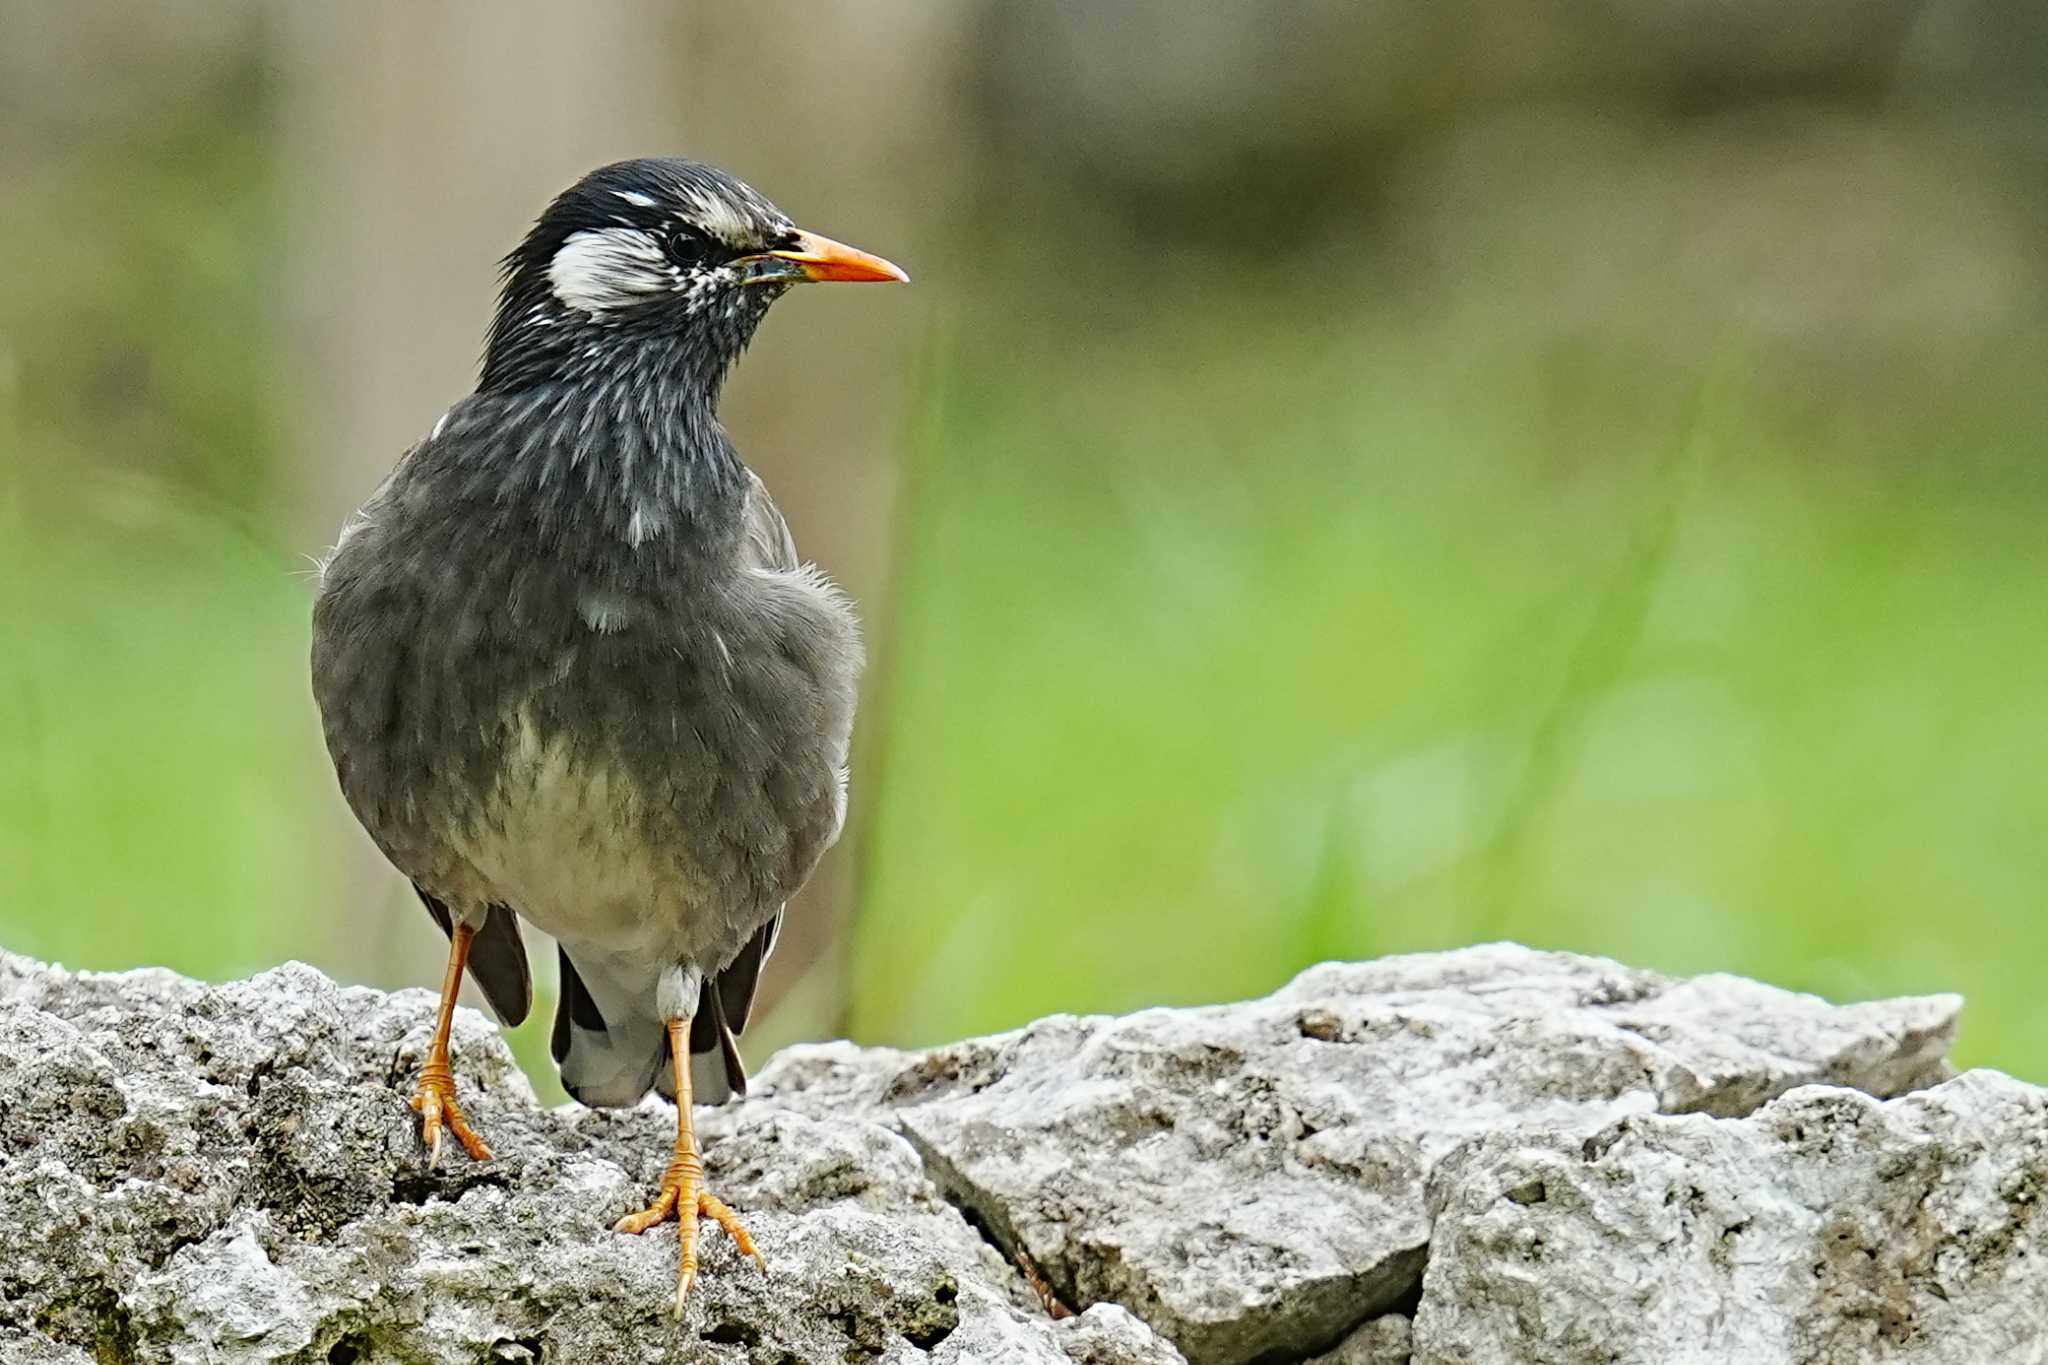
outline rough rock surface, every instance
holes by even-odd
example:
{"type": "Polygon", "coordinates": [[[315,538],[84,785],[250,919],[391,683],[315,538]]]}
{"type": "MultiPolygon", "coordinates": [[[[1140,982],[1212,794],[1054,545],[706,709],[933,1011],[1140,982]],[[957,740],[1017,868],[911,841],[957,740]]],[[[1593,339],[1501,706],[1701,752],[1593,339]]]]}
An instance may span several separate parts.
{"type": "Polygon", "coordinates": [[[155,971],[89,976],[0,957],[0,1362],[42,1362],[937,1361],[1111,1365],[1530,1360],[1838,1360],[2020,1360],[2048,1281],[2027,1220],[2044,1186],[2041,1092],[1983,1072],[1942,1085],[1958,1002],[1945,996],[1840,1007],[1728,977],[1675,981],[1608,962],[1502,946],[1315,968],[1263,1001],[1115,1018],[1044,1020],[1015,1033],[914,1053],[833,1044],[787,1050],[762,1071],[755,1097],[701,1118],[712,1185],[745,1213],[773,1268],[764,1278],[713,1231],[687,1317],[668,1317],[674,1237],[619,1237],[607,1224],[644,1200],[667,1157],[671,1111],[542,1111],[486,1021],[460,1013],[455,1058],[465,1104],[501,1159],[425,1169],[403,1094],[427,1042],[432,997],[340,987],[298,964],[216,988],[155,971]]]}
{"type": "Polygon", "coordinates": [[[297,963],[217,989],[154,972],[76,977],[10,958],[0,969],[0,1215],[0,1335],[0,1360],[11,1362],[37,1337],[107,1361],[245,1362],[708,1361],[1067,1362],[1061,1338],[1017,1275],[932,1187],[913,1148],[876,1112],[822,1120],[772,1104],[738,1106],[705,1115],[709,1177],[743,1210],[774,1272],[765,1278],[713,1231],[686,1320],[670,1318],[675,1238],[610,1234],[608,1222],[645,1200],[666,1160],[673,1111],[542,1111],[493,1028],[468,1010],[459,1015],[455,1064],[465,1104],[502,1159],[477,1166],[456,1155],[427,1170],[403,1096],[430,1036],[432,996],[342,988],[297,963]]]}
{"type": "Polygon", "coordinates": [[[1462,1150],[1438,1168],[1430,1188],[1436,1228],[1414,1340],[1417,1362],[1501,1365],[1707,1361],[1776,1362],[1946,1361],[2015,1365],[2048,1359],[2048,1093],[1993,1072],[1972,1072],[1930,1090],[1885,1103],[1849,1089],[1801,1087],[1742,1121],[1635,1115],[1583,1141],[1499,1133],[1462,1150]]]}

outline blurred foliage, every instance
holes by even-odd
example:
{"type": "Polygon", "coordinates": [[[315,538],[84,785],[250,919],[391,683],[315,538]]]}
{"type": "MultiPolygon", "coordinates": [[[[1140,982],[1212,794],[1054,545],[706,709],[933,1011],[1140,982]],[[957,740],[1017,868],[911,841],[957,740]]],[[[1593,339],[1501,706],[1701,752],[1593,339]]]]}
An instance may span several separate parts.
{"type": "Polygon", "coordinates": [[[67,481],[138,476],[171,501],[210,504],[213,514],[241,521],[262,505],[280,463],[272,306],[281,272],[269,149],[261,130],[266,91],[253,59],[215,74],[216,80],[167,109],[141,109],[82,138],[59,128],[17,129],[5,159],[9,183],[0,198],[0,251],[18,267],[0,272],[0,342],[10,371],[13,438],[37,456],[19,478],[41,471],[67,481]],[[63,138],[57,145],[32,145],[38,131],[63,138]]]}
{"type": "Polygon", "coordinates": [[[0,285],[0,619],[0,939],[82,963],[163,962],[201,973],[256,968],[304,944],[285,889],[315,866],[304,784],[323,776],[304,748],[300,664],[306,592],[289,559],[262,542],[261,515],[280,464],[279,407],[271,365],[277,222],[263,122],[266,96],[253,51],[221,68],[194,71],[176,99],[157,105],[111,101],[100,117],[80,121],[55,98],[34,109],[11,108],[0,209],[0,285]]]}
{"type": "Polygon", "coordinates": [[[1186,328],[1175,348],[1081,347],[1016,384],[1012,373],[952,373],[923,441],[912,569],[870,876],[863,890],[855,1016],[864,1035],[921,1040],[1011,1024],[1045,1010],[1223,998],[1276,984],[1305,962],[1509,937],[1687,971],[1732,970],[1846,997],[1967,983],[1973,1004],[1965,1057],[2021,1066],[2048,1033],[2023,965],[2048,948],[2038,781],[2048,742],[2034,699],[2048,644],[2033,625],[2048,546],[2027,531],[2044,491],[2039,436],[1935,452],[1842,447],[1803,421],[1774,422],[1739,362],[1657,420],[1618,427],[1596,397],[1624,374],[1576,374],[1382,346],[1307,351],[1282,315],[1186,328]],[[1588,396],[1550,432],[1525,422],[1531,385],[1588,396]]]}
{"type": "MultiPolygon", "coordinates": [[[[944,301],[907,400],[895,604],[868,603],[879,665],[867,693],[854,798],[867,816],[844,1014],[862,1039],[916,1043],[1067,1011],[1217,999],[1266,990],[1309,961],[1511,937],[1681,971],[1734,970],[1840,997],[1951,988],[1970,995],[1963,1058],[2027,1071],[2048,1036],[2034,965],[2048,955],[2048,721],[2043,718],[2044,439],[2040,187],[2021,172],[2044,141],[2033,66],[1990,61],[1973,103],[1956,96],[1982,35],[1882,4],[1829,45],[1746,46],[1733,74],[1633,9],[1589,7],[1626,34],[1554,32],[1468,68],[1449,21],[1345,28],[1346,5],[1246,49],[1193,27],[1154,54],[1091,7],[992,5],[966,30],[963,215],[921,287],[944,301]],[[1352,58],[1371,51],[1390,79],[1358,81],[1352,58]]],[[[390,985],[438,979],[433,933],[395,884],[336,889],[344,829],[304,685],[308,564],[275,543],[296,452],[278,349],[277,93],[251,26],[164,96],[38,126],[17,90],[2,164],[0,325],[0,944],[82,966],[154,963],[224,977],[297,955],[390,985]],[[337,907],[358,894],[410,926],[397,969],[337,907]]],[[[546,1002],[519,1045],[539,1059],[546,1002]]]]}

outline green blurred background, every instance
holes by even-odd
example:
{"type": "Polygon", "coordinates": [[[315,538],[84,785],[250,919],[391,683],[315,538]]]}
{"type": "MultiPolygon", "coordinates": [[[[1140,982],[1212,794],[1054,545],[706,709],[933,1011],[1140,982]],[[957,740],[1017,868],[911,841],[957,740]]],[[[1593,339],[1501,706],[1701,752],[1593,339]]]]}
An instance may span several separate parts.
{"type": "MultiPolygon", "coordinates": [[[[1681,972],[1729,970],[1839,997],[1958,988],[1970,997],[1961,1059],[2031,1074],[2048,1035],[2048,619],[2042,327],[2048,301],[2048,12],[2028,0],[1503,0],[1198,8],[1176,3],[591,4],[0,3],[0,945],[86,967],[159,963],[218,979],[300,956],[348,980],[433,986],[440,938],[338,800],[304,679],[312,559],[389,465],[469,385],[499,256],[554,191],[605,159],[686,151],[752,179],[802,222],[905,263],[912,289],[806,293],[779,307],[731,390],[726,420],[814,555],[861,599],[872,640],[849,835],[797,910],[750,1053],[799,1036],[924,1043],[1033,1017],[1258,994],[1311,961],[1514,938],[1681,972]]],[[[540,1058],[548,999],[518,1041],[540,1058]]]]}

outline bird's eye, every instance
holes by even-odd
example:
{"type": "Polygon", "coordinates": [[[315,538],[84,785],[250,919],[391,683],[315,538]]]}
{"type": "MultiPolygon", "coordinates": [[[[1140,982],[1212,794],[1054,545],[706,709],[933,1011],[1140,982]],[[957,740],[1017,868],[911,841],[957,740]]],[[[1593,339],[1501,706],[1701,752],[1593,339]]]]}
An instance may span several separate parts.
{"type": "Polygon", "coordinates": [[[709,240],[704,234],[693,228],[682,224],[673,224],[667,229],[664,245],[667,253],[672,260],[683,264],[703,262],[710,254],[711,248],[709,240]]]}

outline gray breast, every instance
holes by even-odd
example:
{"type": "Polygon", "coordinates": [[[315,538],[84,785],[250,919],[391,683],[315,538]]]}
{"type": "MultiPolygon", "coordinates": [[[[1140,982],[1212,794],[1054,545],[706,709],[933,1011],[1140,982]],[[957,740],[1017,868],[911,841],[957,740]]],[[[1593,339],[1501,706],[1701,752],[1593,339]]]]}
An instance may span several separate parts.
{"type": "Polygon", "coordinates": [[[315,616],[314,677],[329,742],[347,799],[397,866],[453,907],[505,903],[553,935],[620,953],[656,954],[714,971],[800,886],[843,822],[846,756],[861,652],[851,607],[817,572],[797,565],[781,520],[750,478],[743,530],[723,557],[705,557],[700,546],[565,538],[551,525],[506,526],[502,507],[490,535],[394,482],[329,564],[315,616]]]}
{"type": "Polygon", "coordinates": [[[456,825],[458,849],[498,895],[557,938],[716,969],[803,883],[839,830],[845,809],[845,761],[858,656],[851,616],[837,596],[811,574],[749,573],[721,595],[720,610],[661,616],[643,603],[607,602],[563,660],[559,673],[523,697],[510,697],[493,731],[495,777],[456,825]]]}

